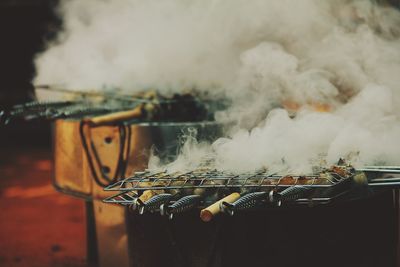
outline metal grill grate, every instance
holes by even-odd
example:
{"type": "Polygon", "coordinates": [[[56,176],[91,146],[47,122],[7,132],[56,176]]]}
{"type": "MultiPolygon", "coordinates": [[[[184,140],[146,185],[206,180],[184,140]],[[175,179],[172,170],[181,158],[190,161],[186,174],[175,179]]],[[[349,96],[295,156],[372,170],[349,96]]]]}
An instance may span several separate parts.
{"type": "MultiPolygon", "coordinates": [[[[354,184],[358,189],[358,193],[364,194],[369,192],[369,188],[377,187],[394,188],[400,185],[400,178],[392,176],[388,178],[383,177],[368,179],[367,175],[395,175],[400,172],[400,168],[389,168],[367,167],[357,170],[349,166],[331,166],[333,167],[321,170],[315,174],[305,175],[299,175],[272,173],[265,170],[250,173],[236,174],[203,167],[187,172],[168,173],[164,171],[160,172],[137,172],[132,176],[105,187],[105,191],[119,191],[119,193],[104,200],[108,203],[127,205],[134,211],[138,206],[140,211],[154,212],[160,210],[161,214],[169,214],[171,219],[175,213],[197,207],[203,207],[215,213],[224,212],[232,215],[237,211],[256,209],[263,207],[272,206],[305,204],[309,205],[328,204],[334,200],[356,196],[348,193],[354,189],[354,184]],[[228,203],[221,198],[230,197],[232,202],[228,203]],[[362,192],[363,188],[368,190],[362,192]]],[[[207,221],[208,217],[200,215],[203,220],[207,221]]]]}
{"type": "Polygon", "coordinates": [[[320,175],[289,175],[279,175],[275,173],[269,173],[265,171],[241,174],[239,175],[215,170],[205,169],[196,170],[184,173],[150,172],[137,172],[132,176],[108,186],[103,190],[110,191],[137,191],[152,190],[193,189],[197,188],[212,189],[224,188],[235,189],[242,188],[255,189],[283,187],[287,187],[297,185],[302,185],[314,188],[323,188],[332,187],[341,182],[346,180],[353,175],[350,171],[347,176],[342,176],[335,172],[331,171],[324,172],[320,175]]]}
{"type": "MultiPolygon", "coordinates": [[[[305,198],[299,198],[292,202],[292,204],[301,205],[321,205],[328,204],[344,195],[349,192],[349,190],[345,190],[336,193],[336,194],[328,197],[318,196],[313,196],[305,198]]],[[[138,195],[133,191],[129,192],[121,192],[117,194],[104,199],[103,202],[112,204],[129,205],[134,204],[139,195],[138,195]]],[[[204,199],[198,203],[198,208],[202,208],[212,204],[216,201],[212,199],[204,199]]],[[[173,199],[169,202],[172,204],[175,203],[178,199],[173,199]]],[[[268,204],[267,200],[263,200],[264,204],[268,204]]]]}
{"type": "Polygon", "coordinates": [[[237,174],[206,168],[201,168],[187,172],[168,173],[164,171],[160,172],[136,172],[133,176],[117,182],[105,187],[105,191],[119,191],[119,193],[104,200],[108,203],[137,206],[137,199],[146,198],[148,194],[151,198],[156,199],[156,195],[165,193],[172,194],[169,204],[173,204],[184,196],[192,195],[200,195],[202,200],[198,202],[197,207],[206,207],[230,193],[239,192],[241,196],[254,192],[269,192],[270,196],[257,201],[257,206],[264,206],[270,204],[280,205],[282,202],[294,204],[326,204],[339,197],[347,193],[349,189],[347,181],[351,180],[355,173],[353,168],[349,167],[341,166],[340,169],[325,169],[318,174],[302,175],[298,175],[271,173],[265,170],[249,173],[237,174]],[[306,194],[297,194],[299,188],[304,188],[309,189],[306,194]],[[291,197],[292,193],[297,193],[291,197]]]}
{"type": "Polygon", "coordinates": [[[131,191],[132,192],[123,192],[116,195],[114,195],[105,199],[104,198],[104,202],[117,204],[126,205],[132,204],[138,196],[135,192],[131,191]]]}

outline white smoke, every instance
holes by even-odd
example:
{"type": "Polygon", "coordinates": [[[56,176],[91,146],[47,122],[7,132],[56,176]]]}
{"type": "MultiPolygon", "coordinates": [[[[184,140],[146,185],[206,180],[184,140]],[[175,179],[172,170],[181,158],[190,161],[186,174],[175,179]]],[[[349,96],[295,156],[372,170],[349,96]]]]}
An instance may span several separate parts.
{"type": "Polygon", "coordinates": [[[303,110],[292,120],[284,109],[276,109],[270,112],[263,126],[257,127],[250,131],[242,130],[237,132],[229,139],[221,139],[213,144],[219,168],[240,171],[248,171],[255,170],[261,167],[280,166],[289,166],[292,170],[303,172],[311,171],[311,162],[321,156],[331,164],[335,163],[339,158],[352,156],[353,164],[373,163],[400,164],[400,143],[397,139],[400,135],[399,117],[394,113],[393,96],[392,91],[386,88],[375,85],[369,85],[352,100],[332,113],[320,113],[307,110],[303,110]]]}
{"type": "Polygon", "coordinates": [[[221,139],[208,148],[190,145],[175,166],[190,165],[212,149],[219,168],[240,171],[282,165],[296,170],[307,171],[310,166],[309,162],[319,157],[331,163],[342,157],[349,157],[357,164],[372,164],[377,163],[400,164],[400,97],[400,13],[393,8],[365,0],[252,0],[211,0],[199,1],[177,0],[164,1],[116,0],[65,0],[60,9],[64,22],[64,31],[48,49],[36,58],[37,76],[34,83],[61,84],[76,88],[97,88],[113,86],[132,92],[151,88],[166,92],[191,88],[225,95],[234,103],[229,110],[217,114],[217,121],[236,121],[227,138],[221,139]],[[284,109],[270,110],[286,102],[302,108],[293,120],[284,109]],[[321,113],[314,111],[316,104],[330,107],[330,113],[321,113]]]}

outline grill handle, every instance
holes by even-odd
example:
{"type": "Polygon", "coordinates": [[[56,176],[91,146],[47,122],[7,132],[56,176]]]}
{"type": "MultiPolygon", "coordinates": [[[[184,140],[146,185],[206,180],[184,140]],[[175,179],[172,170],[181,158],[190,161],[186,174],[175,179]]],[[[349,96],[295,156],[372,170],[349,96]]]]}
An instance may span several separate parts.
{"type": "Polygon", "coordinates": [[[181,198],[171,205],[162,204],[160,208],[160,214],[164,216],[165,215],[167,215],[169,219],[173,218],[174,214],[177,214],[182,213],[194,208],[202,199],[203,198],[199,195],[189,195],[181,198]]]}
{"type": "Polygon", "coordinates": [[[218,201],[206,208],[202,210],[201,209],[200,216],[201,220],[205,222],[209,222],[213,217],[221,212],[221,206],[223,202],[232,203],[236,201],[236,200],[240,198],[240,194],[236,192],[234,192],[229,195],[218,201]]]}
{"type": "Polygon", "coordinates": [[[222,211],[230,215],[231,216],[233,216],[236,211],[245,210],[247,210],[253,208],[257,206],[265,200],[266,196],[268,196],[267,192],[262,191],[260,192],[255,192],[249,193],[239,198],[239,199],[232,203],[225,202],[222,202],[222,211]]]}
{"type": "Polygon", "coordinates": [[[87,119],[87,122],[90,126],[95,127],[112,124],[118,122],[134,119],[142,118],[145,112],[144,111],[142,107],[142,105],[138,106],[132,110],[124,111],[117,112],[105,115],[95,117],[87,119]]]}

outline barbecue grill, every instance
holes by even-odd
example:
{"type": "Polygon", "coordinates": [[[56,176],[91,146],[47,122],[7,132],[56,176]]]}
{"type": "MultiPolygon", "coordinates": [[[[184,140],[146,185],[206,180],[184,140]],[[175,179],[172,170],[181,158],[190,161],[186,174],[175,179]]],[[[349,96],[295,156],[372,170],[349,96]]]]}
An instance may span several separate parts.
{"type": "Polygon", "coordinates": [[[150,154],[156,154],[164,163],[174,159],[183,140],[183,135],[195,135],[198,140],[211,141],[221,135],[221,126],[210,120],[213,110],[224,104],[220,101],[200,100],[192,94],[173,95],[168,97],[163,97],[154,92],[136,95],[90,91],[80,92],[52,86],[39,86],[37,93],[45,95],[46,101],[32,102],[14,106],[10,110],[0,111],[0,123],[10,124],[15,120],[54,120],[53,132],[54,156],[54,187],[60,192],[84,199],[86,203],[87,218],[88,260],[92,266],[129,266],[128,240],[126,218],[126,212],[123,208],[103,203],[102,199],[109,196],[102,188],[129,174],[147,167],[150,154]]]}
{"type": "Polygon", "coordinates": [[[132,176],[105,187],[105,191],[120,192],[104,199],[106,203],[118,204],[125,207],[129,224],[129,246],[131,266],[241,266],[245,265],[258,266],[294,266],[306,264],[312,266],[396,266],[398,207],[398,195],[396,189],[400,182],[396,177],[399,172],[399,167],[368,167],[359,169],[343,166],[348,173],[342,176],[331,169],[325,170],[325,174],[296,175],[273,173],[263,170],[252,173],[237,174],[215,170],[204,165],[192,171],[176,173],[143,171],[136,173],[132,176]],[[199,212],[219,199],[231,194],[235,192],[241,196],[231,203],[220,202],[221,212],[232,216],[218,216],[206,225],[199,219],[199,212]],[[158,193],[151,196],[146,202],[138,203],[138,199],[150,190],[158,193]],[[342,253],[328,262],[329,254],[339,246],[342,253]],[[384,245],[379,249],[380,255],[376,254],[375,242],[384,245]],[[294,258],[286,258],[289,251],[294,258]],[[311,257],[304,256],[311,253],[311,257]]]}
{"type": "MultiPolygon", "coordinates": [[[[302,177],[273,174],[263,171],[240,175],[201,168],[187,173],[147,172],[139,172],[132,176],[106,187],[106,191],[121,191],[104,201],[124,206],[128,212],[131,261],[134,266],[303,266],[376,266],[396,266],[396,255],[398,211],[398,194],[381,188],[393,188],[398,185],[395,178],[377,178],[385,169],[368,168],[356,170],[347,177],[334,176],[334,180],[314,175],[302,177]],[[242,205],[234,212],[224,211],[232,216],[219,216],[206,224],[199,219],[199,210],[215,202],[215,198],[205,198],[181,212],[177,211],[172,221],[163,216],[163,206],[151,206],[145,212],[137,214],[137,207],[132,207],[139,196],[149,190],[158,190],[160,197],[167,192],[188,192],[192,195],[192,190],[222,191],[223,196],[238,191],[248,205],[242,205]],[[284,196],[288,189],[308,188],[305,195],[294,194],[295,198],[282,198],[283,205],[270,201],[267,192],[276,192],[284,196]],[[365,176],[360,181],[360,177],[354,177],[362,171],[365,176]],[[249,199],[258,200],[258,204],[254,205],[249,199]]],[[[173,206],[186,197],[178,193],[176,198],[170,197],[163,205],[173,206]]],[[[394,175],[400,171],[391,167],[389,171],[394,175]]]]}
{"type": "Polygon", "coordinates": [[[236,174],[209,168],[209,161],[198,168],[187,172],[145,171],[137,172],[132,176],[105,187],[105,191],[119,191],[118,193],[106,198],[105,202],[123,206],[129,212],[130,252],[132,266],[241,266],[245,265],[254,266],[345,266],[396,266],[398,215],[398,194],[396,188],[400,185],[398,177],[399,167],[371,166],[356,170],[350,166],[336,166],[308,175],[297,175],[285,173],[269,173],[266,169],[250,173],[236,174]],[[227,214],[213,218],[202,216],[202,212],[216,201],[220,212],[227,214]],[[238,196],[231,201],[217,201],[221,198],[226,199],[234,194],[238,196]],[[342,251],[334,258],[329,257],[334,250],[342,251]],[[376,243],[385,245],[379,249],[379,256],[376,252],[376,243]],[[199,218],[199,212],[202,219],[211,225],[205,225],[199,218]],[[139,200],[144,194],[146,201],[139,200]],[[294,256],[288,259],[287,252],[294,256]],[[155,192],[147,197],[147,192],[155,192]]]}
{"type": "MultiPolygon", "coordinates": [[[[261,170],[250,173],[237,174],[216,170],[207,159],[195,170],[178,173],[142,171],[147,168],[149,156],[153,151],[165,162],[172,161],[176,157],[182,133],[189,131],[197,133],[197,139],[211,141],[221,135],[221,125],[208,121],[180,122],[125,118],[121,120],[93,124],[86,118],[125,110],[108,110],[97,113],[90,106],[83,112],[65,113],[65,104],[47,103],[45,109],[34,107],[34,118],[54,118],[54,145],[55,165],[54,185],[59,191],[85,200],[87,211],[88,261],[95,266],[303,266],[397,266],[399,195],[396,188],[400,184],[397,167],[369,167],[358,169],[342,165],[347,174],[343,175],[330,169],[307,175],[261,170]],[[211,217],[203,217],[205,224],[199,217],[200,212],[212,206],[211,217]]],[[[141,105],[140,101],[132,105],[132,110],[141,105]]]]}
{"type": "Polygon", "coordinates": [[[137,172],[134,176],[124,179],[106,187],[105,191],[123,191],[105,199],[106,203],[137,206],[139,201],[143,209],[147,205],[141,200],[147,193],[152,192],[150,199],[146,198],[151,205],[160,202],[158,206],[153,207],[153,211],[159,209],[163,215],[163,206],[171,203],[176,213],[189,210],[187,206],[194,208],[193,201],[200,207],[212,204],[216,196],[239,191],[239,198],[229,203],[223,200],[220,204],[221,210],[233,215],[234,210],[245,210],[267,205],[272,203],[281,206],[283,202],[287,204],[306,204],[311,207],[320,204],[328,204],[336,200],[346,199],[346,194],[350,193],[353,198],[358,195],[363,196],[372,194],[371,188],[382,187],[397,188],[400,184],[400,180],[396,178],[380,178],[368,179],[366,173],[375,177],[376,173],[396,174],[400,173],[400,168],[367,168],[360,170],[347,167],[343,168],[335,167],[330,170],[326,170],[319,174],[297,176],[293,175],[279,175],[275,173],[269,173],[264,170],[252,173],[236,174],[201,168],[196,170],[184,173],[179,172],[170,174],[166,172],[137,172]],[[342,176],[336,172],[335,168],[341,172],[348,172],[342,176]],[[358,189],[355,195],[354,188],[358,189]]]}

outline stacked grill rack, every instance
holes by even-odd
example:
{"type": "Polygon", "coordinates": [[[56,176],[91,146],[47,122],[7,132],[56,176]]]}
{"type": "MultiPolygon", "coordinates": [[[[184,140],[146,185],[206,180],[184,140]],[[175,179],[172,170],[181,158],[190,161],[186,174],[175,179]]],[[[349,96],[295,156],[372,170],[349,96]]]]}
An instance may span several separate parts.
{"type": "Polygon", "coordinates": [[[224,109],[229,103],[225,100],[208,99],[206,96],[195,93],[186,93],[164,96],[155,91],[143,92],[135,94],[129,95],[122,94],[117,91],[115,93],[104,91],[95,92],[91,91],[86,92],[42,86],[37,89],[44,89],[50,91],[51,94],[58,93],[62,94],[62,99],[70,99],[63,101],[54,100],[46,101],[36,101],[15,105],[4,110],[0,106],[0,122],[5,125],[14,120],[45,120],[68,119],[82,119],[108,115],[114,113],[112,117],[107,119],[109,124],[115,123],[116,116],[123,116],[125,121],[135,120],[157,122],[157,121],[180,122],[213,120],[213,113],[217,110],[224,109]],[[132,111],[137,110],[133,113],[120,113],[126,111],[132,111]]]}
{"type": "Polygon", "coordinates": [[[66,119],[87,117],[92,117],[134,108],[138,105],[138,102],[122,103],[121,101],[118,103],[110,101],[104,101],[98,102],[86,100],[76,100],[72,101],[50,101],[44,102],[38,101],[30,102],[23,104],[13,106],[11,110],[7,111],[3,111],[3,117],[4,125],[15,119],[34,120],[47,120],[66,119]]]}

